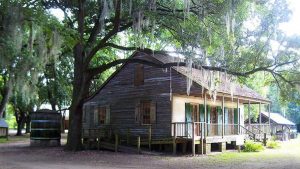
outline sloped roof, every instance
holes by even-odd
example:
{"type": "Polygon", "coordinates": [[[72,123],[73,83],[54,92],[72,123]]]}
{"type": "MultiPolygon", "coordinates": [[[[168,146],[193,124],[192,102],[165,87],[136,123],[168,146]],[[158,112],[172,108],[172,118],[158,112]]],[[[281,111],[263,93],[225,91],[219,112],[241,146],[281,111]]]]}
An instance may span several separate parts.
{"type": "Polygon", "coordinates": [[[8,125],[4,119],[0,118],[0,128],[8,128],[8,125]]]}
{"type": "MultiPolygon", "coordinates": [[[[296,124],[292,122],[281,115],[282,114],[276,113],[270,113],[270,119],[274,122],[278,124],[285,125],[294,125],[296,124]]],[[[269,117],[268,112],[261,112],[264,116],[268,117],[268,115],[269,117]]]]}
{"type": "MultiPolygon", "coordinates": [[[[224,76],[221,76],[223,79],[217,87],[217,92],[229,94],[231,94],[231,90],[230,86],[234,87],[233,88],[233,93],[236,97],[237,96],[245,97],[269,102],[269,100],[265,98],[253,90],[243,85],[235,83],[230,82],[226,80],[225,80],[224,76]]],[[[207,89],[208,89],[209,80],[208,78],[204,78],[201,70],[194,68],[192,68],[192,78],[194,82],[202,86],[207,89]]],[[[167,54],[163,53],[156,53],[151,56],[165,64],[167,63],[182,62],[183,60],[179,58],[173,57],[167,54]]],[[[183,66],[174,66],[173,69],[185,76],[190,76],[188,72],[189,72],[187,67],[183,66]]]]}
{"type": "MultiPolygon", "coordinates": [[[[270,102],[271,101],[266,98],[265,98],[253,90],[243,85],[238,84],[230,85],[226,80],[222,80],[221,84],[218,85],[217,92],[231,95],[231,91],[230,86],[234,86],[233,92],[234,96],[239,96],[255,100],[266,102],[270,102]]],[[[156,63],[160,62],[164,64],[169,63],[179,62],[183,62],[184,60],[177,57],[173,57],[162,51],[153,51],[149,49],[145,49],[142,51],[135,51],[129,58],[137,57],[146,60],[156,63]]],[[[208,89],[208,79],[203,78],[201,71],[201,70],[193,68],[192,69],[192,76],[194,82],[207,89],[208,89]]],[[[100,87],[92,96],[85,100],[87,101],[95,97],[102,89],[127,63],[126,61],[125,63],[116,70],[100,87]]],[[[174,66],[173,69],[185,76],[189,76],[188,74],[187,67],[183,66],[174,66]]]]}

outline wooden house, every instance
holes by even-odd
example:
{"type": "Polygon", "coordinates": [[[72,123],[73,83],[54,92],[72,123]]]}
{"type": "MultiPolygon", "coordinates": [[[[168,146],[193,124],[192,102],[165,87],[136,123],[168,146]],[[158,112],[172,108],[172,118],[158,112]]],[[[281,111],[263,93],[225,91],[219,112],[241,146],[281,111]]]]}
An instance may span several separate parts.
{"type": "Polygon", "coordinates": [[[269,119],[271,123],[271,127],[270,130],[271,134],[275,136],[276,138],[276,139],[284,141],[284,140],[288,140],[291,138],[295,138],[297,134],[297,132],[292,130],[296,130],[296,124],[292,122],[278,113],[275,113],[271,112],[270,114],[270,118],[269,117],[268,114],[268,112],[261,112],[262,118],[262,123],[267,123],[269,119]]]}
{"type": "MultiPolygon", "coordinates": [[[[209,89],[210,85],[209,77],[204,77],[203,70],[185,66],[174,66],[170,68],[164,69],[144,64],[128,62],[120,67],[101,87],[97,94],[92,97],[84,104],[83,123],[83,138],[89,139],[93,138],[97,139],[97,134],[101,144],[101,140],[113,136],[117,133],[120,143],[129,144],[134,138],[139,136],[141,140],[140,144],[149,146],[149,148],[172,149],[174,153],[179,150],[195,153],[208,153],[212,150],[223,151],[228,147],[243,145],[245,137],[255,137],[254,133],[244,127],[244,112],[248,105],[253,104],[270,104],[268,100],[252,90],[246,87],[223,80],[218,81],[219,85],[212,91],[209,89]],[[190,89],[186,84],[190,80],[190,89]],[[214,92],[214,99],[211,93],[214,92]]],[[[162,52],[143,51],[141,52],[136,52],[130,57],[146,60],[158,64],[164,64],[178,62],[182,59],[172,57],[167,54],[162,52]]],[[[225,79],[226,74],[222,74],[220,79],[225,79]]]]}
{"type": "Polygon", "coordinates": [[[8,125],[4,119],[2,118],[0,118],[0,137],[3,137],[8,138],[8,125]]]}

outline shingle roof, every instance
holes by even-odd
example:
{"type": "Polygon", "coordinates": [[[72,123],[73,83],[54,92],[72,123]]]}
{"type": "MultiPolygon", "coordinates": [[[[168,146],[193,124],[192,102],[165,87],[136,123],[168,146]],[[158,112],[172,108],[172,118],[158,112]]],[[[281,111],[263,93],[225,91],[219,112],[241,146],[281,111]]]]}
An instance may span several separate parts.
{"type": "MultiPolygon", "coordinates": [[[[265,98],[253,90],[243,85],[235,83],[230,82],[226,80],[225,79],[224,76],[221,76],[224,80],[221,80],[220,84],[218,85],[216,91],[222,93],[231,94],[231,90],[230,86],[234,87],[233,88],[233,92],[234,96],[238,96],[250,98],[269,102],[269,100],[265,98]]],[[[208,89],[209,85],[209,79],[204,77],[201,70],[194,68],[192,68],[192,78],[194,82],[202,86],[207,89],[208,89]]],[[[163,64],[168,63],[183,61],[183,59],[177,58],[164,53],[156,53],[151,56],[162,62],[163,64]]],[[[174,66],[173,69],[185,76],[190,76],[188,72],[189,72],[187,67],[183,66],[174,66]]]]}
{"type": "Polygon", "coordinates": [[[0,128],[8,128],[8,125],[4,119],[0,118],[0,128]]]}
{"type": "MultiPolygon", "coordinates": [[[[281,114],[277,113],[270,113],[270,119],[274,122],[278,124],[285,125],[294,125],[296,124],[287,119],[282,116],[281,114]]],[[[260,112],[267,117],[269,116],[268,113],[269,112],[260,112]]]]}

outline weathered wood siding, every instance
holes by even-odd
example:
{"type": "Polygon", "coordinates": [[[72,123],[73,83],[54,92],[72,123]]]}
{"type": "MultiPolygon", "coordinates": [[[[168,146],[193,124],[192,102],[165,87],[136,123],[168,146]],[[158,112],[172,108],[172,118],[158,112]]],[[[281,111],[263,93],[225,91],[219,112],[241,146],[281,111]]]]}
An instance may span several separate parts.
{"type": "MultiPolygon", "coordinates": [[[[141,100],[150,100],[156,102],[156,123],[152,125],[152,138],[163,138],[171,136],[171,121],[172,117],[171,110],[172,106],[170,99],[170,69],[162,69],[144,65],[144,84],[139,86],[134,86],[134,77],[135,63],[129,63],[124,66],[101,90],[96,96],[85,104],[86,105],[93,104],[97,106],[101,106],[110,105],[110,123],[114,129],[121,133],[126,134],[128,128],[134,129],[130,131],[132,135],[148,135],[148,126],[143,126],[135,122],[135,104],[141,100]]],[[[186,78],[174,70],[171,71],[172,77],[172,93],[181,94],[186,94],[186,78]]],[[[86,115],[87,121],[82,123],[84,128],[95,127],[93,123],[93,110],[88,110],[86,115]]],[[[191,95],[195,95],[200,96],[202,91],[200,86],[194,84],[191,90],[191,95]]]]}

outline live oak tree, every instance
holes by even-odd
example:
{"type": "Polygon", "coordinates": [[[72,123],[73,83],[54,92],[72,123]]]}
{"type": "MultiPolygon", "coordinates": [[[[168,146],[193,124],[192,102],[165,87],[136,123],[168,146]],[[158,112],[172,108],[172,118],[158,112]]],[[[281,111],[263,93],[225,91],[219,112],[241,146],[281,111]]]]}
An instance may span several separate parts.
{"type": "MultiPolygon", "coordinates": [[[[67,144],[67,150],[81,150],[81,124],[84,101],[94,94],[91,89],[91,85],[96,77],[102,74],[107,70],[126,62],[137,62],[163,68],[179,65],[186,66],[186,62],[166,64],[158,64],[140,59],[126,58],[121,59],[117,57],[112,60],[106,60],[108,55],[123,55],[122,51],[127,51],[125,55],[135,50],[143,51],[144,48],[150,48],[154,50],[162,50],[168,47],[196,61],[198,66],[211,71],[220,71],[242,77],[246,77],[259,71],[265,71],[272,75],[276,81],[283,81],[291,86],[295,83],[281,72],[287,68],[294,69],[298,63],[298,54],[290,46],[286,46],[286,40],[278,29],[278,24],[287,19],[288,12],[286,2],[282,0],[269,1],[217,0],[208,1],[204,0],[175,0],[171,1],[161,0],[69,0],[44,0],[42,5],[46,8],[60,8],[65,14],[64,22],[66,30],[74,33],[74,44],[73,48],[74,70],[72,102],[70,109],[70,125],[67,144]],[[280,50],[276,53],[272,53],[271,45],[274,41],[279,42],[280,46],[285,46],[286,50],[280,50]],[[97,60],[104,61],[95,64],[97,60]],[[256,24],[250,24],[254,20],[256,24]],[[250,25],[245,25],[249,21],[250,25]]],[[[154,51],[145,50],[149,55],[154,51]]]]}
{"type": "Polygon", "coordinates": [[[29,127],[28,116],[29,110],[32,111],[34,106],[36,106],[32,100],[36,98],[36,87],[39,77],[43,72],[45,65],[51,58],[53,59],[60,52],[59,47],[61,43],[59,35],[56,30],[55,23],[58,23],[54,17],[45,13],[44,9],[37,5],[31,4],[31,2],[19,0],[21,1],[6,1],[0,3],[0,74],[2,83],[0,87],[1,96],[0,109],[0,116],[1,118],[8,102],[9,102],[14,106],[16,120],[18,124],[18,131],[17,135],[20,135],[24,122],[26,122],[29,127]]]}

